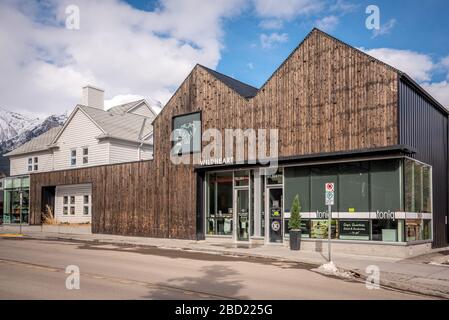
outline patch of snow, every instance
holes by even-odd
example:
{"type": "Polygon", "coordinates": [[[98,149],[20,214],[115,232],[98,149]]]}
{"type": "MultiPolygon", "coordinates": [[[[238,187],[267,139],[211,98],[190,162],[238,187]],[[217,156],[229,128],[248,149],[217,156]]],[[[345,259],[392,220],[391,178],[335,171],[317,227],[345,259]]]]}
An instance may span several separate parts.
{"type": "Polygon", "coordinates": [[[318,267],[319,268],[312,269],[312,271],[326,275],[349,279],[349,278],[353,278],[353,276],[350,272],[337,268],[335,264],[331,261],[318,267]]]}

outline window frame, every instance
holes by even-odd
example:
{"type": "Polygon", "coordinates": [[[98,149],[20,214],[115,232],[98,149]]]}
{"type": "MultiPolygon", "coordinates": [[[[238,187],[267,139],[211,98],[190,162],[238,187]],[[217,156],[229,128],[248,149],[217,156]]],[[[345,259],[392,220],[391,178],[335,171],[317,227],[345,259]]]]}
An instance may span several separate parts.
{"type": "Polygon", "coordinates": [[[77,149],[71,149],[70,152],[70,166],[72,166],[73,167],[77,165],[77,149]]]}
{"type": "Polygon", "coordinates": [[[37,156],[30,156],[32,157],[28,157],[27,166],[27,171],[30,172],[35,172],[39,170],[39,160],[38,162],[39,157],[37,156]]]}
{"type": "Polygon", "coordinates": [[[89,164],[89,147],[87,146],[82,148],[82,164],[84,165],[89,164]],[[85,152],[86,150],[86,154],[85,152]]]}
{"type": "Polygon", "coordinates": [[[199,130],[200,130],[199,134],[200,138],[199,145],[199,150],[193,150],[193,141],[192,144],[192,150],[189,150],[189,152],[182,152],[182,150],[180,150],[180,152],[176,154],[172,152],[173,148],[175,144],[175,141],[170,141],[171,144],[170,153],[175,156],[181,156],[194,154],[203,152],[202,151],[202,110],[197,110],[199,111],[195,111],[183,114],[176,115],[172,116],[171,123],[171,133],[173,133],[175,129],[175,119],[178,118],[192,115],[197,114],[199,114],[200,127],[199,130]]]}

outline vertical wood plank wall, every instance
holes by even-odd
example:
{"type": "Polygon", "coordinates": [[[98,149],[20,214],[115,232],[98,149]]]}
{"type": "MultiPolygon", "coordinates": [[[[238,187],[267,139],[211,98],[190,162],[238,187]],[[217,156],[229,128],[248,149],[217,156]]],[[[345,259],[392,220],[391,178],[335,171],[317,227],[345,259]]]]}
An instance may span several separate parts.
{"type": "Polygon", "coordinates": [[[101,233],[194,239],[196,235],[197,192],[196,187],[197,180],[192,165],[173,165],[170,160],[170,141],[172,116],[198,111],[202,111],[202,131],[210,128],[223,129],[279,129],[279,157],[389,146],[398,144],[398,75],[396,71],[327,35],[315,29],[265,84],[253,99],[245,99],[209,73],[206,69],[196,66],[154,121],[154,160],[137,163],[123,164],[31,175],[31,212],[33,221],[39,224],[40,197],[42,186],[60,185],[75,183],[93,183],[93,232],[101,233]]]}

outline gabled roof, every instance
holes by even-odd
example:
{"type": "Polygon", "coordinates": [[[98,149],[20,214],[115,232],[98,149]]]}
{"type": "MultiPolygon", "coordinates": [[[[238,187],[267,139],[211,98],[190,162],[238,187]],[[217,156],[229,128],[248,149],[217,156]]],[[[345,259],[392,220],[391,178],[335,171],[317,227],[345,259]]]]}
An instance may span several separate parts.
{"type": "Polygon", "coordinates": [[[145,104],[154,116],[158,115],[156,113],[151,106],[152,105],[149,105],[145,99],[141,99],[136,101],[135,101],[115,106],[107,110],[109,112],[115,113],[119,114],[130,113],[135,109],[143,104],[145,104]]]}
{"type": "Polygon", "coordinates": [[[5,155],[6,156],[11,156],[41,151],[47,150],[53,147],[57,147],[56,142],[71,120],[77,111],[83,112],[103,133],[94,138],[103,139],[108,138],[138,143],[152,144],[151,135],[153,131],[151,120],[144,116],[127,112],[145,102],[145,100],[139,100],[133,102],[113,107],[107,111],[96,108],[81,105],[77,105],[63,126],[51,129],[45,133],[33,139],[5,155]]]}
{"type": "Polygon", "coordinates": [[[53,146],[52,142],[62,127],[60,126],[51,129],[35,138],[34,138],[27,142],[10,152],[3,156],[12,156],[36,152],[48,150],[53,146]]]}
{"type": "MultiPolygon", "coordinates": [[[[112,138],[135,142],[144,142],[140,140],[145,136],[141,133],[144,132],[146,135],[152,131],[152,126],[146,117],[130,113],[118,113],[106,111],[96,108],[80,105],[76,107],[92,120],[103,132],[98,138],[112,138]]],[[[72,119],[68,118],[67,123],[72,119]]],[[[55,143],[58,137],[57,137],[54,142],[55,143]]]]}
{"type": "Polygon", "coordinates": [[[145,101],[146,100],[143,99],[139,100],[123,104],[111,107],[111,108],[106,111],[119,114],[122,114],[128,112],[128,111],[136,106],[140,105],[143,101],[145,101]]]}
{"type": "MultiPolygon", "coordinates": [[[[315,28],[310,32],[306,36],[291,53],[263,84],[260,89],[258,89],[228,76],[201,65],[197,65],[204,69],[217,79],[222,82],[241,96],[246,99],[252,99],[262,90],[295,53],[303,44],[308,38],[315,34],[319,34],[329,38],[351,49],[360,53],[397,73],[400,79],[411,85],[424,96],[428,99],[442,111],[448,115],[449,111],[414,80],[404,72],[374,57],[369,55],[361,50],[350,45],[324,32],[317,28],[315,28]]],[[[175,92],[172,97],[177,94],[175,92]]]]}
{"type": "Polygon", "coordinates": [[[203,68],[216,78],[235,91],[243,97],[247,99],[254,97],[257,93],[258,89],[233,78],[213,70],[206,67],[202,65],[199,65],[203,68]]]}

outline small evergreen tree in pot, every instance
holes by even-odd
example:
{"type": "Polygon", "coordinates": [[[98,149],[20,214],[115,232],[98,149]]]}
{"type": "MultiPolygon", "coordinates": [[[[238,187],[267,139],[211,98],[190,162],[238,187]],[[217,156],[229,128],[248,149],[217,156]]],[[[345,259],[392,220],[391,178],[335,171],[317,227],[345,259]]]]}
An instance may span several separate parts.
{"type": "Polygon", "coordinates": [[[301,208],[300,206],[299,195],[296,195],[293,201],[289,223],[289,227],[290,231],[289,230],[290,240],[290,249],[293,250],[300,250],[301,238],[301,216],[300,212],[301,208]]]}

